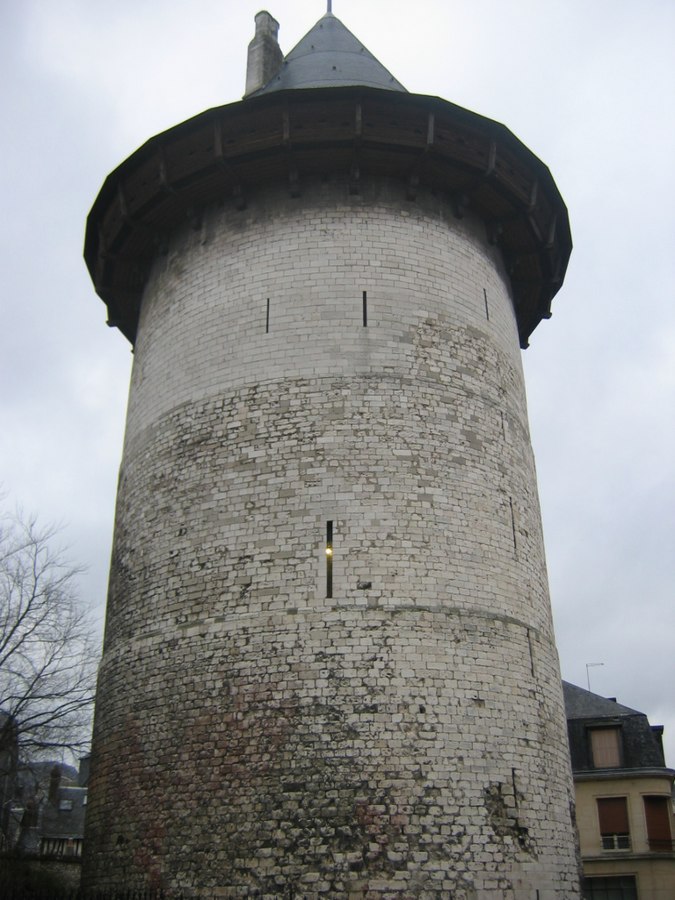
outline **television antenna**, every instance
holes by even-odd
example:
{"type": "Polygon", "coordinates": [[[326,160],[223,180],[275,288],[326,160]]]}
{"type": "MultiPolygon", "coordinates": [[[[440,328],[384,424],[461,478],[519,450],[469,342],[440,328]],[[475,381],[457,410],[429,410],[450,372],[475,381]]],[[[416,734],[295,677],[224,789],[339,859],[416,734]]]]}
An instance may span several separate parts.
{"type": "Polygon", "coordinates": [[[597,662],[593,663],[586,663],[587,682],[588,686],[588,691],[591,692],[590,682],[590,678],[589,669],[592,667],[604,666],[604,662],[597,662]]]}

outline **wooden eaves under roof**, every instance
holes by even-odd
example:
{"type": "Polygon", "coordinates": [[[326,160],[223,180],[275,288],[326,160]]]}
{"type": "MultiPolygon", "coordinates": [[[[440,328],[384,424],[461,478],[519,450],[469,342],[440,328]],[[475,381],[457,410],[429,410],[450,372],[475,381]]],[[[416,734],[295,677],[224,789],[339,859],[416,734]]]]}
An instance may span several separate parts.
{"type": "Polygon", "coordinates": [[[342,173],[350,178],[350,190],[356,194],[367,177],[388,177],[406,186],[408,201],[413,202],[420,186],[446,196],[458,218],[469,211],[483,219],[490,240],[500,247],[510,279],[522,348],[541,319],[550,317],[550,302],[562,284],[572,247],[567,210],[548,168],[504,126],[438,98],[360,86],[280,90],[207,111],[150,139],[107,177],[88,217],[84,255],[97,292],[108,306],[109,322],[134,343],[142,294],[152,260],[175,228],[189,219],[198,221],[202,209],[220,200],[243,210],[249,195],[267,182],[285,182],[292,197],[301,195],[304,177],[342,173]]]}

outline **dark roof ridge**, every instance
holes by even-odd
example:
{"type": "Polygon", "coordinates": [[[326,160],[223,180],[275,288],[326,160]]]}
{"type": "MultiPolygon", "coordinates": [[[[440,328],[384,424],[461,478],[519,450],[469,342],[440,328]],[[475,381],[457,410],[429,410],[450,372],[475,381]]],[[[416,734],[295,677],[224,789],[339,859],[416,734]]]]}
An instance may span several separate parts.
{"type": "Polygon", "coordinates": [[[594,718],[614,718],[632,716],[644,716],[645,714],[639,711],[621,704],[612,699],[608,699],[568,682],[563,681],[563,689],[567,719],[594,718]]]}

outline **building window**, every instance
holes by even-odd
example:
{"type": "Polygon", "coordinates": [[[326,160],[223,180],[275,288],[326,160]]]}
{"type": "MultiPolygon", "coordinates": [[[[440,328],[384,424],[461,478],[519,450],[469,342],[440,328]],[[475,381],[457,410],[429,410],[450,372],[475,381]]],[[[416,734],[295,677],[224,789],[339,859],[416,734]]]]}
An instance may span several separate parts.
{"type": "Polygon", "coordinates": [[[662,796],[644,796],[644,803],[648,842],[650,852],[671,852],[673,848],[668,808],[669,798],[662,796]]]}
{"type": "Polygon", "coordinates": [[[621,757],[620,728],[597,728],[590,731],[590,736],[593,765],[596,768],[617,768],[621,766],[621,757]]]}
{"type": "Polygon", "coordinates": [[[590,877],[585,879],[583,894],[584,900],[637,900],[636,880],[634,876],[617,876],[613,877],[590,877]]]}
{"type": "Polygon", "coordinates": [[[597,798],[598,815],[602,846],[602,850],[630,850],[630,834],[628,818],[627,801],[625,797],[614,797],[610,798],[597,798]]]}

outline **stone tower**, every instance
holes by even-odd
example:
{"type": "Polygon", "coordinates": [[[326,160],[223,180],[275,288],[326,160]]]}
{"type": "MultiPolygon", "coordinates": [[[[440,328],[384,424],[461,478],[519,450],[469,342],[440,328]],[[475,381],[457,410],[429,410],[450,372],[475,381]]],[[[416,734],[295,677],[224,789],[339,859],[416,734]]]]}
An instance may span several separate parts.
{"type": "Polygon", "coordinates": [[[568,756],[520,355],[562,281],[572,244],[565,206],[547,168],[503,126],[437,98],[410,94],[329,11],[284,60],[276,42],[278,24],[265,12],[257,15],[244,100],[203,113],[148,141],[108,177],[89,216],[85,256],[110,320],[133,343],[135,353],[118,498],[104,649],[97,704],[83,882],[90,888],[155,888],[189,897],[331,897],[572,898],[578,895],[568,756]]]}

